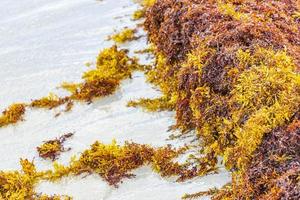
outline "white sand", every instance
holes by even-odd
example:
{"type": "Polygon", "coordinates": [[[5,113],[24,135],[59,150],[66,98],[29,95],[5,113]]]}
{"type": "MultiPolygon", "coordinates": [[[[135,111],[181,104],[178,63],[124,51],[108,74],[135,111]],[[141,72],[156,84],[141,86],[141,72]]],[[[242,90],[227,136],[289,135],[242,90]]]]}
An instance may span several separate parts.
{"type": "MultiPolygon", "coordinates": [[[[81,73],[86,70],[84,63],[89,61],[93,62],[100,50],[112,44],[104,39],[115,30],[119,30],[126,26],[134,26],[134,22],[130,21],[130,16],[138,6],[128,0],[106,0],[102,2],[93,0],[1,0],[0,11],[0,111],[14,102],[26,102],[46,95],[50,92],[61,94],[65,93],[55,88],[64,81],[80,81],[81,73]]],[[[16,125],[0,129],[0,170],[8,170],[19,169],[19,158],[34,159],[38,169],[51,169],[51,162],[42,160],[38,156],[35,148],[46,140],[55,138],[65,133],[75,131],[75,136],[66,142],[66,147],[72,147],[71,152],[63,153],[58,162],[67,164],[71,156],[80,153],[96,140],[109,144],[113,138],[122,143],[126,140],[160,146],[170,143],[178,147],[184,142],[174,141],[166,141],[169,134],[168,127],[174,123],[174,113],[170,112],[152,113],[146,113],[139,109],[130,108],[126,107],[127,100],[143,97],[155,97],[161,94],[146,82],[142,73],[135,73],[132,80],[126,80],[116,94],[88,105],[84,104],[76,104],[73,110],[56,118],[53,116],[63,108],[58,108],[51,111],[43,110],[31,110],[26,113],[25,120],[16,125]]],[[[191,193],[221,186],[230,180],[229,175],[224,169],[220,174],[194,179],[184,183],[177,183],[172,179],[164,179],[151,171],[149,167],[142,167],[134,172],[138,177],[126,181],[117,188],[110,187],[97,174],[86,177],[69,177],[57,184],[43,182],[38,186],[37,191],[49,194],[67,194],[79,200],[172,200],[179,199],[185,193],[191,193]]],[[[133,42],[122,46],[132,50],[145,48],[145,37],[137,42],[133,42]]]]}

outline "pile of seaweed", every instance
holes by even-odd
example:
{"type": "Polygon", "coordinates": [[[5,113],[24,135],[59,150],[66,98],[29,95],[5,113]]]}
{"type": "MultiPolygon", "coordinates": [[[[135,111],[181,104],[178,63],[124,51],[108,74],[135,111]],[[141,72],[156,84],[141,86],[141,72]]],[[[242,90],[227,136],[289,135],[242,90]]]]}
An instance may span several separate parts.
{"type": "Polygon", "coordinates": [[[176,110],[177,124],[173,127],[182,130],[181,137],[192,130],[196,130],[196,136],[199,142],[203,156],[199,158],[199,175],[207,174],[217,167],[219,157],[232,174],[232,182],[218,190],[186,196],[191,198],[207,194],[213,194],[213,199],[300,199],[300,59],[300,0],[270,0],[266,1],[246,0],[158,0],[146,10],[144,26],[147,32],[156,56],[156,64],[146,72],[148,81],[158,86],[163,93],[162,97],[155,99],[142,99],[128,104],[132,106],[141,106],[148,110],[176,110]]]}

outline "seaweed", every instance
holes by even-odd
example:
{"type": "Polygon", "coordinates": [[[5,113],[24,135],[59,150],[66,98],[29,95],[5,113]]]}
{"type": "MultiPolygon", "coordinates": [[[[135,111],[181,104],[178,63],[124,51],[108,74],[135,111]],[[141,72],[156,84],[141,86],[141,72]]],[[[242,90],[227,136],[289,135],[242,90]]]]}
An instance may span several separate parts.
{"type": "MultiPolygon", "coordinates": [[[[112,40],[117,43],[120,44],[130,41],[132,41],[137,39],[139,38],[135,36],[136,31],[135,29],[125,28],[123,30],[118,33],[114,34],[109,37],[109,40],[112,40]]],[[[140,16],[136,16],[134,17],[138,17],[140,16]]]]}
{"type": "Polygon", "coordinates": [[[37,147],[37,151],[38,151],[40,157],[44,159],[51,159],[52,161],[56,160],[59,155],[63,152],[65,152],[71,150],[71,148],[64,148],[64,146],[63,145],[66,140],[74,135],[73,133],[69,133],[65,134],[60,137],[53,140],[49,140],[44,142],[41,146],[37,147]]]}
{"type": "Polygon", "coordinates": [[[129,101],[127,105],[131,107],[141,107],[150,112],[166,110],[171,110],[175,108],[176,103],[177,99],[177,95],[175,92],[178,84],[177,77],[175,73],[177,71],[171,69],[171,66],[168,65],[165,58],[161,55],[157,54],[155,63],[154,67],[149,68],[145,69],[146,76],[148,82],[158,87],[162,90],[163,96],[155,99],[147,99],[143,98],[138,100],[133,100],[129,101]]]}
{"type": "Polygon", "coordinates": [[[200,198],[204,196],[211,196],[217,193],[219,191],[215,188],[214,188],[212,189],[211,189],[207,191],[199,192],[192,194],[186,194],[181,198],[184,199],[196,199],[200,198]]]}
{"type": "Polygon", "coordinates": [[[75,84],[71,83],[63,83],[62,87],[71,93],[70,99],[78,101],[82,101],[91,102],[93,99],[110,95],[117,89],[120,84],[120,81],[131,77],[133,71],[139,70],[143,70],[144,66],[138,64],[137,58],[130,58],[127,54],[127,50],[119,50],[117,46],[115,45],[111,47],[106,49],[105,49],[98,54],[96,65],[96,69],[92,69],[85,72],[82,77],[83,81],[84,82],[75,84]]]}
{"type": "MultiPolygon", "coordinates": [[[[149,37],[149,41],[155,46],[156,64],[147,73],[148,80],[158,86],[162,92],[162,99],[174,99],[173,108],[176,112],[176,123],[174,127],[180,129],[183,135],[191,130],[196,130],[196,136],[201,142],[203,157],[198,160],[198,175],[205,175],[217,166],[217,158],[221,156],[225,165],[232,173],[232,183],[225,186],[213,195],[212,199],[264,199],[273,198],[277,199],[296,198],[298,194],[295,186],[299,181],[294,174],[294,167],[288,165],[287,169],[292,170],[291,174],[277,176],[276,166],[269,166],[272,173],[264,175],[261,181],[259,177],[253,176],[249,179],[249,170],[258,170],[256,166],[264,166],[262,157],[255,165],[251,165],[257,157],[256,152],[263,146],[274,149],[270,143],[265,144],[266,138],[271,135],[280,127],[284,127],[292,121],[299,108],[300,102],[300,76],[299,72],[300,38],[299,24],[296,16],[300,5],[295,1],[256,1],[252,0],[226,1],[205,1],[197,0],[191,1],[157,0],[153,5],[147,8],[146,19],[144,25],[149,37]],[[272,182],[274,176],[279,177],[284,186],[272,182]],[[253,190],[258,187],[260,191],[253,190]]],[[[150,109],[160,106],[157,99],[143,99],[139,102],[130,102],[134,106],[140,105],[150,109]]],[[[275,160],[287,164],[290,157],[286,154],[274,156],[275,160]]],[[[299,162],[299,157],[292,156],[291,162],[299,162]]]]}
{"type": "Polygon", "coordinates": [[[246,14],[236,11],[238,9],[231,3],[223,3],[221,0],[218,5],[218,10],[219,8],[220,12],[231,17],[236,20],[241,20],[245,21],[249,19],[249,18],[246,14]]]}
{"type": "Polygon", "coordinates": [[[157,0],[134,0],[134,2],[138,3],[144,8],[148,8],[152,6],[153,6],[156,1],[157,0]]]}
{"type": "Polygon", "coordinates": [[[170,146],[156,148],[146,145],[129,142],[125,142],[123,146],[118,145],[115,140],[110,144],[104,144],[97,141],[91,145],[91,148],[83,152],[77,160],[74,156],[68,166],[64,166],[54,162],[54,170],[47,174],[47,180],[54,181],[60,180],[63,176],[78,175],[84,173],[90,174],[94,173],[100,176],[111,185],[117,187],[120,182],[125,178],[133,178],[135,175],[131,173],[131,171],[145,165],[152,165],[153,170],[165,177],[178,176],[178,181],[192,178],[196,176],[196,170],[193,168],[189,168],[189,163],[181,164],[172,160],[183,153],[188,149],[186,147],[175,149],[170,146]]]}
{"type": "Polygon", "coordinates": [[[26,109],[26,108],[25,104],[12,104],[12,105],[7,108],[7,109],[3,111],[1,116],[0,117],[0,127],[2,127],[6,126],[10,124],[14,124],[18,122],[19,121],[23,120],[23,117],[25,113],[26,109]]]}
{"type": "Polygon", "coordinates": [[[133,52],[136,54],[149,54],[153,53],[153,48],[149,47],[150,48],[141,49],[143,50],[137,50],[133,52]]]}
{"type": "Polygon", "coordinates": [[[243,177],[242,181],[236,181],[233,186],[235,195],[235,198],[243,199],[250,196],[253,199],[299,199],[300,197],[299,177],[300,169],[299,161],[300,157],[300,147],[299,143],[300,139],[299,112],[291,122],[286,125],[280,126],[275,129],[267,135],[265,135],[260,146],[255,151],[248,167],[243,177]]]}
{"type": "Polygon", "coordinates": [[[49,95],[40,99],[33,100],[30,104],[30,107],[35,108],[43,108],[52,109],[62,105],[69,101],[69,99],[68,97],[62,98],[52,93],[49,94],[49,95]]]}
{"type": "Polygon", "coordinates": [[[139,0],[141,1],[141,5],[147,8],[148,7],[153,6],[151,5],[155,5],[153,4],[157,1],[155,0],[139,0]]]}
{"type": "Polygon", "coordinates": [[[40,195],[35,198],[38,200],[72,200],[73,198],[69,196],[63,195],[54,195],[50,196],[46,195],[40,195]]]}
{"type": "Polygon", "coordinates": [[[138,20],[144,18],[146,10],[145,12],[145,9],[140,9],[138,10],[137,10],[133,13],[132,18],[134,20],[138,20]]]}
{"type": "Polygon", "coordinates": [[[138,20],[145,17],[146,12],[149,7],[153,6],[156,1],[157,0],[134,0],[134,2],[139,3],[142,8],[137,10],[133,13],[133,17],[132,15],[133,20],[138,20]]]}
{"type": "Polygon", "coordinates": [[[13,171],[9,172],[0,172],[0,197],[4,199],[28,199],[32,198],[35,194],[33,188],[37,178],[36,170],[33,164],[31,163],[27,160],[21,160],[22,170],[22,172],[13,171]]]}
{"type": "Polygon", "coordinates": [[[71,99],[81,101],[85,101],[90,103],[93,99],[110,95],[116,90],[119,85],[120,82],[118,80],[112,79],[105,79],[101,80],[94,80],[82,83],[82,85],[81,83],[77,89],[76,87],[76,91],[71,95],[71,99]]]}
{"type": "Polygon", "coordinates": [[[21,171],[0,171],[0,198],[10,200],[22,200],[26,199],[41,200],[71,200],[71,198],[66,196],[60,196],[56,195],[54,196],[50,196],[39,194],[34,190],[36,185],[42,178],[46,174],[43,172],[38,172],[34,164],[26,159],[21,159],[20,162],[22,169],[21,171]]]}
{"type": "MultiPolygon", "coordinates": [[[[81,153],[80,158],[72,157],[69,165],[65,166],[55,162],[53,164],[53,170],[38,171],[33,163],[21,158],[20,163],[22,167],[22,171],[0,171],[0,197],[6,199],[21,199],[57,200],[61,199],[68,200],[73,198],[66,196],[57,196],[59,195],[50,196],[42,194],[38,194],[35,190],[35,186],[42,181],[60,181],[63,177],[70,176],[77,176],[81,174],[97,174],[105,180],[109,184],[116,187],[126,178],[132,178],[136,176],[131,172],[138,168],[146,165],[150,165],[152,169],[163,177],[169,177],[174,176],[178,178],[177,181],[183,181],[197,176],[197,169],[188,162],[180,163],[173,161],[188,150],[186,146],[176,149],[170,145],[155,148],[145,144],[139,144],[131,142],[126,142],[121,147],[114,139],[111,144],[104,144],[98,141],[92,144],[90,148],[81,153]]],[[[62,144],[67,138],[74,134],[70,133],[54,140],[48,141],[38,149],[46,150],[41,153],[45,153],[43,157],[55,159],[63,149],[62,144]],[[52,146],[55,143],[59,143],[57,148],[54,154],[52,146]]]]}
{"type": "Polygon", "coordinates": [[[171,103],[170,103],[168,99],[164,96],[165,97],[161,97],[154,99],[150,99],[142,98],[136,101],[130,100],[127,105],[129,107],[141,107],[143,108],[147,111],[152,112],[169,110],[170,111],[174,109],[174,105],[171,103]]]}

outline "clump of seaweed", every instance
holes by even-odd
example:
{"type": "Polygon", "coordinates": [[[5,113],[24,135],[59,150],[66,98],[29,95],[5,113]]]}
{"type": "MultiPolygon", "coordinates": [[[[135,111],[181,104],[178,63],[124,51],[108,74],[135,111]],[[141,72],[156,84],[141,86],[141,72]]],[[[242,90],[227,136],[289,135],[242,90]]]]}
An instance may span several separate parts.
{"type": "Polygon", "coordinates": [[[26,108],[25,104],[12,104],[12,105],[7,108],[7,109],[3,111],[1,116],[0,117],[0,127],[2,127],[6,126],[10,124],[14,124],[18,122],[19,121],[23,120],[23,117],[25,113],[26,109],[26,108]]]}
{"type": "Polygon", "coordinates": [[[139,50],[134,51],[135,54],[149,54],[153,53],[153,48],[150,47],[145,49],[139,50]]]}
{"type": "Polygon", "coordinates": [[[144,66],[138,64],[138,58],[131,58],[127,55],[128,51],[123,49],[119,49],[115,44],[114,46],[102,50],[99,54],[97,58],[96,65],[96,69],[91,69],[85,72],[82,76],[83,82],[79,83],[69,83],[65,82],[60,86],[72,94],[64,98],[66,102],[73,101],[80,101],[91,102],[93,99],[110,95],[117,89],[121,81],[128,78],[131,78],[132,73],[137,70],[143,70],[144,66]]]}
{"type": "Polygon", "coordinates": [[[52,181],[59,180],[64,176],[77,175],[84,173],[93,173],[98,174],[111,185],[117,187],[120,182],[125,178],[131,178],[135,176],[131,172],[131,171],[145,165],[152,165],[153,169],[164,177],[179,176],[178,181],[179,181],[195,177],[197,173],[196,169],[190,168],[188,164],[180,164],[173,160],[188,149],[185,147],[175,150],[171,146],[156,148],[154,148],[148,145],[143,145],[126,141],[123,146],[118,145],[115,140],[110,144],[106,145],[96,141],[89,150],[84,151],[78,159],[74,158],[71,161],[69,166],[65,166],[54,163],[54,170],[48,175],[48,179],[52,181]]]}
{"type": "Polygon", "coordinates": [[[174,104],[171,104],[169,100],[164,96],[165,97],[161,97],[154,99],[152,99],[142,98],[137,101],[134,101],[132,100],[128,102],[127,106],[132,107],[141,107],[145,109],[145,110],[150,112],[161,111],[170,110],[170,111],[174,109],[174,104]]]}
{"type": "Polygon", "coordinates": [[[69,101],[69,99],[68,97],[64,98],[60,98],[60,97],[52,93],[49,94],[49,95],[40,99],[33,100],[30,104],[30,107],[35,108],[43,108],[52,109],[60,106],[64,104],[69,101]]]}
{"type": "Polygon", "coordinates": [[[9,172],[0,172],[0,197],[3,199],[28,199],[32,198],[35,194],[34,189],[34,185],[36,184],[38,175],[36,172],[35,166],[27,160],[21,160],[20,162],[22,166],[22,172],[13,171],[9,172]]]}
{"type": "Polygon", "coordinates": [[[143,7],[147,8],[151,6],[153,6],[156,1],[157,0],[135,0],[138,1],[143,7]]]}
{"type": "Polygon", "coordinates": [[[141,5],[142,7],[142,8],[137,10],[133,13],[132,18],[134,20],[138,20],[144,18],[147,10],[147,8],[151,7],[155,2],[157,0],[135,0],[133,1],[141,5]]]}
{"type": "MultiPolygon", "coordinates": [[[[299,10],[295,10],[293,14],[292,15],[293,18],[298,22],[299,22],[300,17],[300,13],[299,10]]],[[[300,9],[300,8],[299,7],[299,9],[300,9]]]]}
{"type": "MultiPolygon", "coordinates": [[[[121,31],[121,32],[114,34],[108,38],[111,40],[112,40],[117,43],[120,44],[130,41],[132,41],[137,39],[139,38],[135,36],[136,30],[134,29],[126,28],[121,31]]],[[[134,16],[137,17],[139,16],[134,16]]]]}
{"type": "MultiPolygon", "coordinates": [[[[149,39],[155,46],[156,64],[147,73],[148,80],[160,88],[163,94],[162,98],[151,100],[140,100],[140,102],[131,102],[129,105],[147,107],[152,111],[154,102],[156,107],[168,99],[172,99],[173,107],[176,111],[176,127],[185,132],[196,128],[196,135],[201,141],[204,156],[198,162],[202,173],[197,174],[204,175],[217,165],[217,157],[222,155],[225,166],[232,171],[232,183],[219,191],[214,195],[212,199],[267,199],[271,197],[282,199],[287,199],[279,194],[284,190],[286,195],[293,198],[299,194],[295,192],[294,183],[299,185],[299,179],[285,179],[285,188],[280,185],[274,185],[272,176],[284,178],[273,174],[278,173],[275,166],[269,165],[271,173],[264,176],[263,182],[252,175],[251,181],[247,181],[248,171],[256,169],[252,162],[256,158],[255,153],[266,140],[268,136],[273,135],[275,130],[290,123],[298,111],[300,103],[300,76],[299,72],[300,38],[299,24],[293,13],[298,12],[298,5],[296,1],[257,1],[252,0],[226,1],[203,1],[199,0],[191,1],[159,0],[147,9],[146,15],[145,28],[148,32],[149,39]],[[259,187],[259,192],[252,189],[259,187]]],[[[281,154],[277,159],[286,164],[289,162],[281,154]]],[[[300,162],[299,157],[292,156],[291,162],[300,162]]],[[[255,164],[262,166],[263,158],[255,164]]],[[[294,170],[289,164],[288,169],[294,170]]]]}
{"type": "Polygon", "coordinates": [[[221,13],[224,13],[222,14],[227,15],[231,17],[236,20],[248,20],[248,16],[246,14],[236,11],[238,9],[231,3],[225,3],[221,1],[220,0],[218,7],[221,13]]]}
{"type": "Polygon", "coordinates": [[[63,152],[65,152],[71,150],[71,148],[65,148],[63,145],[66,140],[74,135],[73,133],[67,133],[56,139],[47,141],[42,144],[41,146],[37,147],[37,151],[38,151],[40,157],[44,159],[51,159],[52,161],[56,160],[59,155],[63,152]]]}
{"type": "Polygon", "coordinates": [[[81,84],[77,84],[73,86],[77,88],[76,89],[75,92],[71,95],[71,99],[81,101],[85,101],[90,103],[93,99],[110,95],[116,90],[120,83],[119,80],[106,78],[108,79],[106,79],[94,80],[85,82],[81,84]]]}
{"type": "Polygon", "coordinates": [[[142,19],[145,15],[145,9],[140,9],[138,10],[137,10],[133,13],[132,18],[133,20],[137,20],[142,19]]]}
{"type": "Polygon", "coordinates": [[[84,82],[76,84],[70,83],[63,83],[61,87],[67,90],[72,94],[68,97],[72,100],[81,101],[91,102],[95,98],[107,96],[113,93],[117,89],[120,84],[120,81],[131,77],[132,73],[137,70],[143,70],[144,66],[138,64],[137,58],[130,58],[127,54],[127,50],[119,50],[117,46],[115,45],[110,48],[105,49],[98,54],[96,65],[96,69],[92,69],[84,73],[82,77],[83,81],[84,82]]]}
{"type": "Polygon", "coordinates": [[[37,183],[42,179],[46,172],[38,172],[36,169],[34,164],[26,159],[21,159],[20,162],[22,169],[21,171],[0,171],[0,198],[10,200],[23,200],[27,199],[40,200],[69,200],[72,198],[65,196],[57,196],[59,195],[52,196],[42,195],[37,193],[34,189],[37,183]]]}
{"type": "MultiPolygon", "coordinates": [[[[284,199],[299,199],[300,195],[300,187],[299,180],[300,166],[299,162],[300,156],[300,136],[299,111],[292,121],[288,125],[280,126],[275,129],[263,138],[263,140],[261,144],[255,151],[246,172],[239,177],[236,174],[231,188],[227,188],[227,194],[233,198],[243,199],[247,197],[254,199],[260,199],[264,200],[271,199],[277,200],[284,199]]],[[[223,198],[214,198],[218,200],[223,198]]]]}

